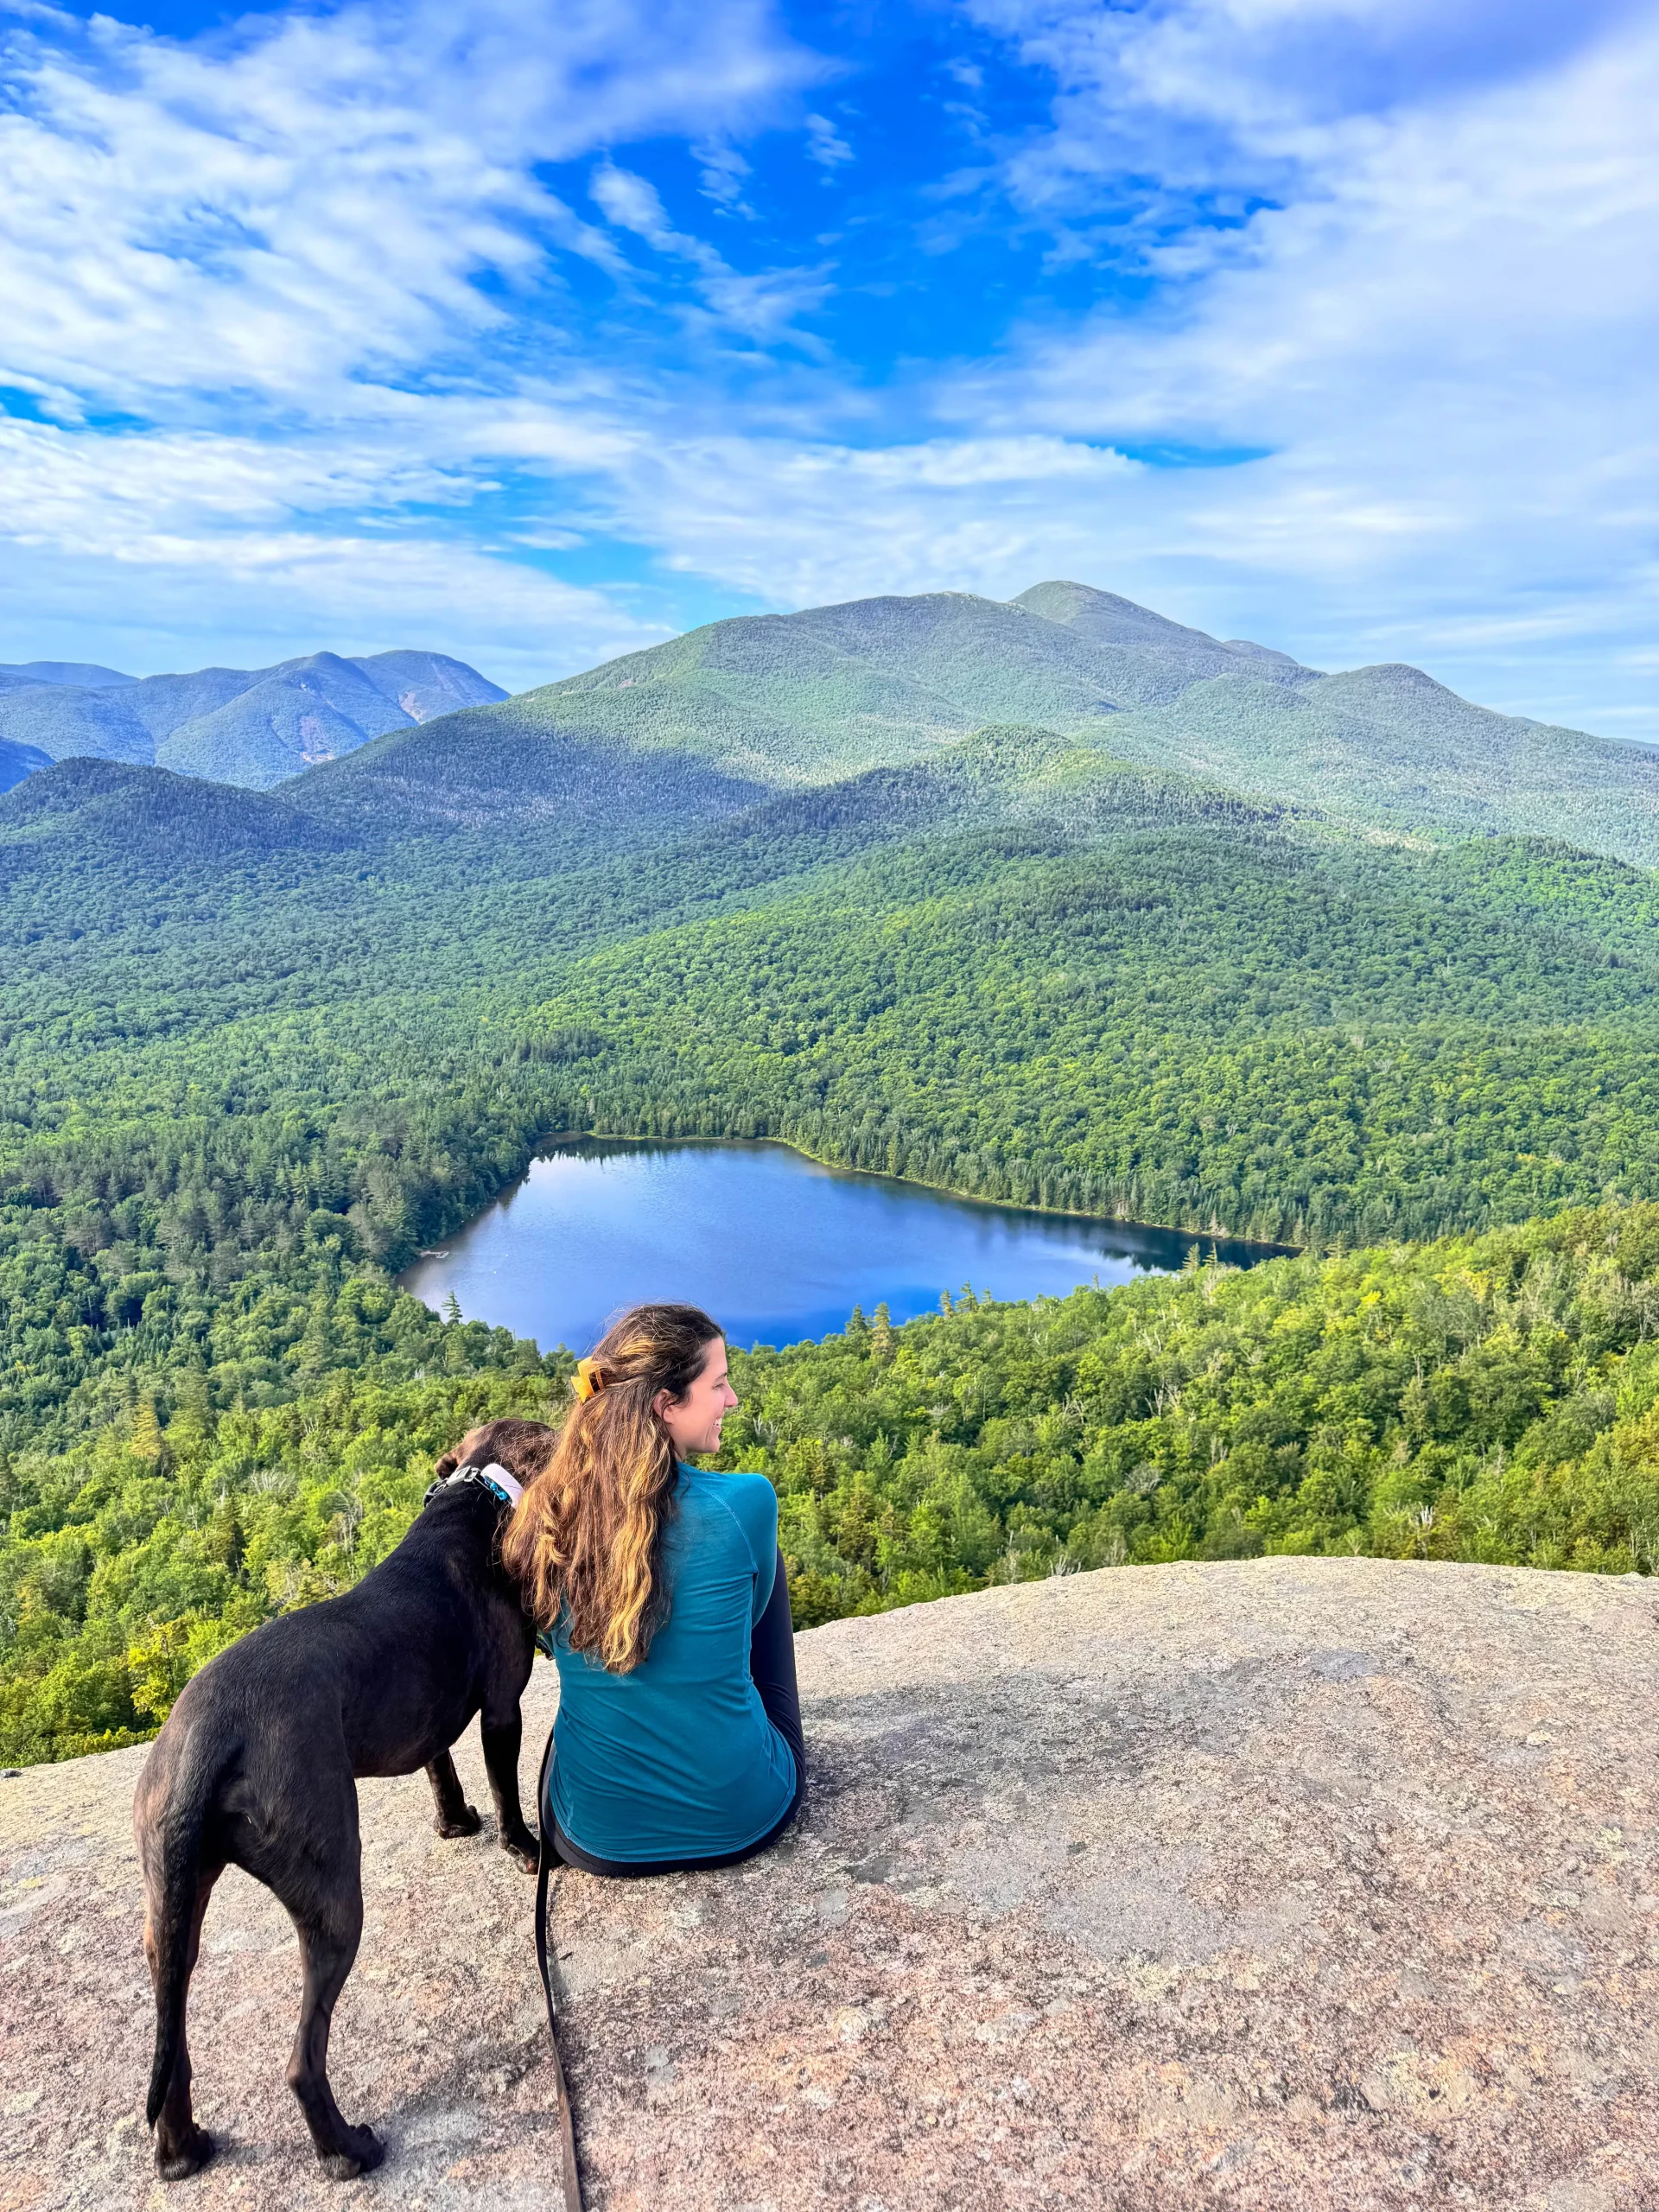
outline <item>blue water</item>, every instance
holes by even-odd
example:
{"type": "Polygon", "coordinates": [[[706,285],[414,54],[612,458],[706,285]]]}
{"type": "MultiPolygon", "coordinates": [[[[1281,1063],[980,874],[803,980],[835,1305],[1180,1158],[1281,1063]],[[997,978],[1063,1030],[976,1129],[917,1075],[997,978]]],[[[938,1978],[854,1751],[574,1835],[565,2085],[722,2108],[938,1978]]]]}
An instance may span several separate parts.
{"type": "Polygon", "coordinates": [[[1179,1268],[1193,1245],[1238,1264],[1270,1257],[1270,1249],[1129,1224],[1064,1217],[976,1204],[887,1179],[825,1168],[782,1145],[578,1140],[549,1149],[516,1186],[402,1275],[402,1284],[435,1311],[454,1294],[462,1314],[551,1345],[586,1351],[619,1310],[643,1300],[689,1300],[710,1312],[734,1344],[790,1344],[842,1329],[855,1303],[868,1315],[885,1300],[895,1322],[938,1310],[942,1292],[971,1288],[997,1299],[1027,1299],[1179,1268]]]}

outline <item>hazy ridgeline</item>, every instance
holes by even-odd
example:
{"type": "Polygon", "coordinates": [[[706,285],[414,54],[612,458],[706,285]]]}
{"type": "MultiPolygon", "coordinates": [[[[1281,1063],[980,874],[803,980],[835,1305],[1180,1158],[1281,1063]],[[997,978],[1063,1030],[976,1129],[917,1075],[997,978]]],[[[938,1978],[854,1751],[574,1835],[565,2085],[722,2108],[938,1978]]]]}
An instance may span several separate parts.
{"type": "Polygon", "coordinates": [[[391,1289],[388,1274],[501,1187],[548,1130],[785,1136],[825,1158],[972,1193],[1305,1243],[1323,1255],[852,1334],[745,1363],[732,1454],[778,1479],[799,1614],[810,1620],[1072,1564],[1332,1548],[1645,1568],[1659,1518],[1653,1362],[1659,1190],[1657,755],[1475,709],[1408,669],[1325,677],[1255,646],[1221,644],[1077,586],[1044,586],[1007,607],[953,594],[721,625],[540,692],[401,727],[264,795],[116,759],[36,763],[0,801],[3,1082],[0,1093],[0,1470],[13,1519],[0,1567],[5,1757],[48,1757],[155,1724],[191,1664],[264,1613],[342,1585],[396,1541],[437,1448],[478,1411],[558,1402],[566,1362],[494,1332],[443,1324],[391,1289]]]}

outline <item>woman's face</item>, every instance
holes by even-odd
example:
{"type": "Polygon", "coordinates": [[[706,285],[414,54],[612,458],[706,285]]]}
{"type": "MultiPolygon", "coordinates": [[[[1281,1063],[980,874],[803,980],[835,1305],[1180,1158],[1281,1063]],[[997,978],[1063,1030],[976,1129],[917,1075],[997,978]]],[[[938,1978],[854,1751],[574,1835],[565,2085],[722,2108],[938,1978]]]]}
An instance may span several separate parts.
{"type": "Polygon", "coordinates": [[[682,1399],[676,1401],[666,1390],[658,1393],[652,1406],[664,1425],[678,1455],[684,1457],[718,1451],[723,1418],[739,1402],[728,1382],[727,1350],[723,1339],[715,1337],[706,1348],[702,1367],[682,1399]]]}

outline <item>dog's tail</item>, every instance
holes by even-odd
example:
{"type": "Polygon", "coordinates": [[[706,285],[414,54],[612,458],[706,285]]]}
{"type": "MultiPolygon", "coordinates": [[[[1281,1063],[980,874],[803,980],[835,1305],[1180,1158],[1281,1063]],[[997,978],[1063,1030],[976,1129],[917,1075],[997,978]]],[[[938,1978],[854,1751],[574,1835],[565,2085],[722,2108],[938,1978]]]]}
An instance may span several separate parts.
{"type": "Polygon", "coordinates": [[[162,1785],[165,1794],[149,1824],[148,1908],[154,1961],[156,2037],[146,2107],[147,2124],[154,2129],[166,2099],[182,2048],[200,1885],[202,1832],[220,1777],[219,1762],[191,1754],[196,1747],[187,1736],[176,1770],[162,1785]]]}

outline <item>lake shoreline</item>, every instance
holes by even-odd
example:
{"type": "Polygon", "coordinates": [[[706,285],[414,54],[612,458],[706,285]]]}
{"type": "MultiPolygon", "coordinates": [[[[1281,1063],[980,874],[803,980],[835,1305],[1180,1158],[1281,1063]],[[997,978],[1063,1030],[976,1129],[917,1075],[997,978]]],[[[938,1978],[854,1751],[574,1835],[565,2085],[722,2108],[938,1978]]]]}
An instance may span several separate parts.
{"type": "Polygon", "coordinates": [[[532,1152],[520,1177],[397,1274],[397,1285],[435,1311],[451,1311],[544,1344],[592,1343],[612,1314],[643,1299],[672,1297],[721,1315],[733,1343],[802,1343],[844,1329],[850,1311],[886,1306],[896,1324],[917,1317],[964,1293],[1013,1303],[1179,1272],[1209,1262],[1247,1268],[1287,1255],[1285,1249],[1218,1232],[1019,1205],[821,1159],[802,1146],[773,1137],[655,1136],[592,1129],[550,1131],[532,1152]]]}
{"type": "Polygon", "coordinates": [[[1112,1225],[1243,1245],[1274,1257],[1294,1257],[1309,1248],[1242,1236],[1226,1229],[1150,1220],[1128,1215],[1101,1214],[995,1198],[878,1169],[854,1167],[786,1137],[640,1136],[629,1132],[592,1131],[554,1133],[538,1141],[531,1158],[541,1158],[563,1143],[588,1141],[639,1145],[780,1146],[830,1173],[870,1179],[947,1198],[961,1204],[1045,1217],[1057,1220],[1112,1225]]]}

